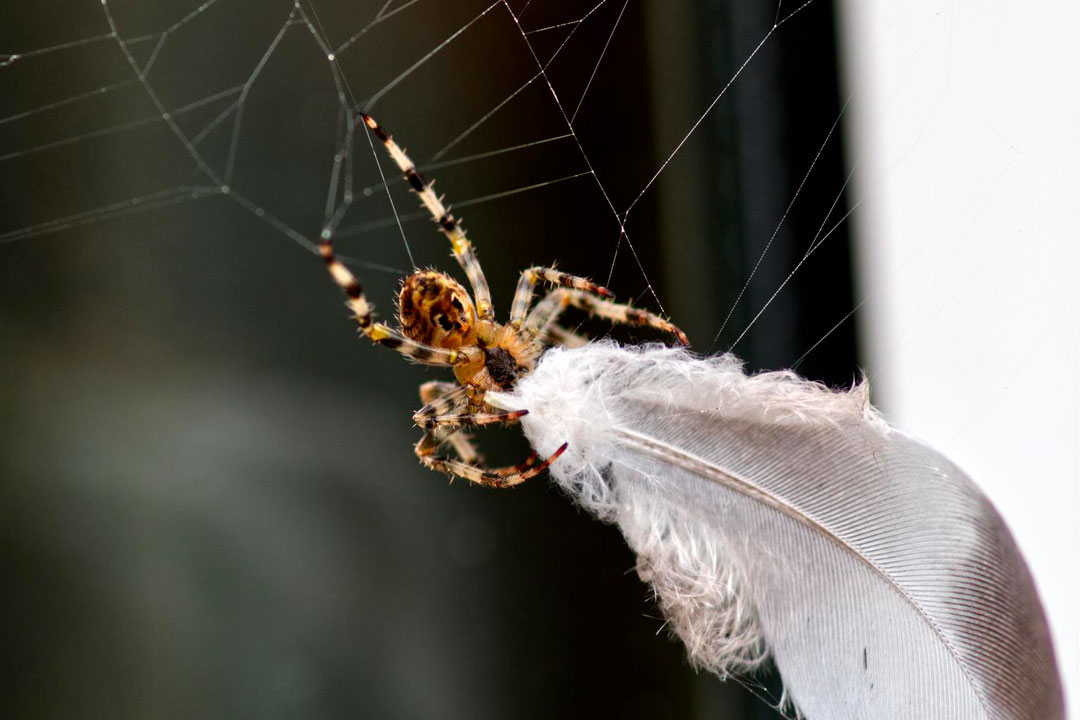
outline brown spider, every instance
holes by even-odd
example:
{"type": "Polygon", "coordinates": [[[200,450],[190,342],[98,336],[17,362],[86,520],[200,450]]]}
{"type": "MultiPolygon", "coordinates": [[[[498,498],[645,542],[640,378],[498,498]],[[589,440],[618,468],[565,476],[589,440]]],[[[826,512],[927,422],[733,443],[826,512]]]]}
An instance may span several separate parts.
{"type": "Polygon", "coordinates": [[[464,427],[516,421],[528,411],[503,412],[485,403],[485,393],[490,390],[511,391],[517,379],[529,373],[545,347],[556,344],[579,346],[588,339],[558,325],[556,321],[568,306],[615,323],[654,327],[673,335],[684,345],[689,344],[683,332],[661,316],[610,300],[614,294],[591,281],[550,268],[532,267],[522,272],[511,307],[509,323],[499,324],[495,319],[489,288],[474,250],[458,220],[454,218],[418,172],[409,157],[366,112],[363,121],[386,148],[408,182],[451,243],[454,255],[468,276],[473,297],[452,277],[434,270],[417,270],[402,281],[399,299],[399,331],[373,321],[373,310],[354,275],[335,256],[330,237],[324,237],[318,248],[334,281],[343,289],[361,332],[374,342],[396,350],[418,363],[452,367],[458,383],[431,381],[420,386],[420,398],[425,404],[413,417],[425,434],[414,449],[421,462],[430,468],[483,485],[498,487],[513,486],[539,474],[566,450],[566,443],[538,465],[535,452],[519,465],[486,470],[476,464],[480,458],[469,440],[458,433],[464,427]],[[556,287],[530,309],[535,286],[541,281],[556,287]],[[440,457],[434,453],[447,442],[454,448],[459,460],[440,457]]]}

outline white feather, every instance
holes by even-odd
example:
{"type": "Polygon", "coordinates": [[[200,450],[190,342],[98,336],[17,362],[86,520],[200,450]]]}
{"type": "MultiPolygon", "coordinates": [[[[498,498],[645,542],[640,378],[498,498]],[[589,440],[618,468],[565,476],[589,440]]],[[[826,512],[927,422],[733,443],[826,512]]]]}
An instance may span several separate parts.
{"type": "Polygon", "coordinates": [[[1064,717],[1062,694],[1046,622],[1028,571],[999,515],[971,481],[944,457],[890,427],[869,403],[866,383],[840,393],[785,372],[746,376],[734,356],[701,358],[684,351],[653,346],[629,349],[599,342],[583,348],[551,350],[511,394],[488,394],[492,405],[530,410],[521,423],[530,442],[542,455],[569,441],[569,449],[550,469],[557,482],[590,512],[619,526],[638,558],[638,574],[651,584],[670,624],[686,645],[692,661],[723,676],[752,669],[771,654],[793,703],[810,720],[921,718],[1044,720],[1064,717]]]}

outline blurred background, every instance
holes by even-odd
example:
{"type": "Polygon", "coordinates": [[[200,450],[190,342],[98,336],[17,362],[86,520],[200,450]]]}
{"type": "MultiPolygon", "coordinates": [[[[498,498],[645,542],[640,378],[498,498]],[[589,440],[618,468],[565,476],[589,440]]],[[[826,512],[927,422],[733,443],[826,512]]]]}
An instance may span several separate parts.
{"type": "MultiPolygon", "coordinates": [[[[675,319],[701,353],[732,349],[754,369],[788,368],[838,387],[867,372],[893,421],[952,455],[994,498],[1028,556],[1051,616],[1067,681],[1076,677],[1080,319],[1075,288],[1080,97],[1061,72],[1077,59],[1064,32],[1076,8],[978,10],[934,1],[891,10],[885,4],[615,1],[407,2],[62,2],[18,3],[0,10],[0,639],[6,662],[0,708],[4,716],[501,718],[506,717],[777,718],[778,685],[770,673],[723,683],[688,666],[682,648],[668,636],[617,530],[588,518],[542,480],[507,493],[482,490],[423,470],[411,452],[418,384],[444,376],[359,340],[337,289],[306,245],[325,224],[334,156],[342,146],[338,79],[347,102],[371,108],[463,216],[504,315],[521,268],[555,262],[675,319]],[[1000,53],[1001,32],[1033,44],[1031,52],[1000,53]]],[[[447,245],[361,132],[340,177],[352,177],[356,199],[336,227],[335,240],[384,318],[392,316],[396,280],[415,264],[456,272],[447,245]]],[[[510,463],[528,450],[511,428],[479,435],[489,461],[510,463]]],[[[626,342],[659,338],[618,331],[626,342]]]]}

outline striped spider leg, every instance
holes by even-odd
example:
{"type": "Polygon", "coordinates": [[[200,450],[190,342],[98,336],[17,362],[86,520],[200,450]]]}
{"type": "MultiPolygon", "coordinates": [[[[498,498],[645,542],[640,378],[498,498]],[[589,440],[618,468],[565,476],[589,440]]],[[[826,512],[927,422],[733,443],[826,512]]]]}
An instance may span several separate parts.
{"type": "Polygon", "coordinates": [[[461,427],[449,426],[443,429],[435,429],[436,422],[430,418],[458,413],[469,407],[470,401],[468,394],[470,386],[440,381],[431,381],[420,385],[420,398],[425,405],[413,415],[414,422],[425,431],[424,438],[414,447],[418,457],[432,454],[444,443],[449,442],[459,459],[472,465],[482,461],[482,457],[476,450],[470,438],[460,431],[461,427]]]}
{"type": "Polygon", "coordinates": [[[432,189],[433,183],[426,183],[403,148],[397,145],[389,134],[368,114],[361,113],[364,123],[383,144],[413,190],[451,243],[453,254],[468,277],[480,320],[494,325],[494,311],[489,287],[477,256],[460,223],[443,203],[441,197],[436,195],[432,189]]]}
{"type": "Polygon", "coordinates": [[[483,412],[473,413],[467,412],[469,404],[468,394],[469,386],[455,386],[451,383],[425,383],[421,388],[422,399],[426,399],[436,393],[446,393],[433,399],[413,416],[417,423],[426,428],[424,435],[415,447],[415,452],[422,465],[453,477],[462,477],[474,483],[496,488],[509,487],[520,484],[544,471],[568,447],[565,443],[551,456],[537,465],[538,454],[534,451],[519,465],[488,469],[477,466],[481,460],[471,442],[459,432],[465,427],[506,421],[511,422],[526,414],[528,410],[483,412]],[[452,460],[434,455],[440,447],[447,442],[453,447],[460,460],[452,460]]]}
{"type": "Polygon", "coordinates": [[[536,462],[540,455],[534,451],[519,465],[493,469],[485,469],[478,466],[458,461],[445,459],[432,455],[420,457],[422,464],[432,469],[449,475],[463,478],[477,484],[495,488],[513,487],[540,474],[552,464],[566,449],[569,444],[565,443],[550,456],[538,464],[536,462]]]}
{"type": "Polygon", "coordinates": [[[590,342],[590,338],[580,333],[575,332],[552,322],[546,329],[541,336],[547,344],[554,346],[561,346],[569,348],[576,348],[585,346],[590,342]]]}
{"type": "Polygon", "coordinates": [[[560,287],[547,294],[528,313],[522,325],[523,329],[533,332],[554,342],[578,343],[584,338],[556,324],[559,317],[569,307],[577,308],[592,316],[602,318],[613,324],[651,327],[672,335],[684,346],[690,345],[687,337],[678,327],[659,315],[625,304],[615,303],[608,299],[596,297],[581,289],[560,287]]]}
{"type": "Polygon", "coordinates": [[[544,267],[537,266],[526,269],[521,273],[511,306],[510,323],[519,326],[524,320],[532,299],[536,285],[541,281],[557,287],[572,288],[608,299],[614,298],[614,294],[607,289],[594,283],[590,280],[562,272],[552,267],[544,267]]]}
{"type": "Polygon", "coordinates": [[[426,432],[415,448],[416,455],[425,466],[450,475],[464,477],[472,482],[497,488],[514,486],[543,472],[566,449],[566,443],[553,455],[537,465],[538,454],[534,452],[523,462],[518,465],[486,470],[475,465],[480,459],[470,441],[459,432],[465,427],[515,421],[526,414],[528,410],[480,412],[469,412],[471,386],[460,386],[435,381],[421,385],[421,399],[427,403],[413,418],[426,432]],[[456,461],[438,457],[433,454],[445,443],[450,443],[461,460],[456,461]]]}

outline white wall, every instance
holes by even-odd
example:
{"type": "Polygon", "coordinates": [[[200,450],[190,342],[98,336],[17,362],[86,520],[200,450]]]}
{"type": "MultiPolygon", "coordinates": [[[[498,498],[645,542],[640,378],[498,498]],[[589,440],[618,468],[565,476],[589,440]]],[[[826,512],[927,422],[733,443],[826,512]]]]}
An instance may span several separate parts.
{"type": "Polygon", "coordinates": [[[1027,558],[1048,612],[1072,714],[1080,707],[1078,602],[1080,495],[1080,116],[1080,2],[1061,0],[1030,3],[848,0],[840,4],[847,86],[854,94],[849,126],[849,160],[858,163],[853,198],[861,201],[856,218],[859,297],[868,299],[859,316],[875,398],[895,423],[945,452],[972,475],[1004,515],[1027,558]]]}

